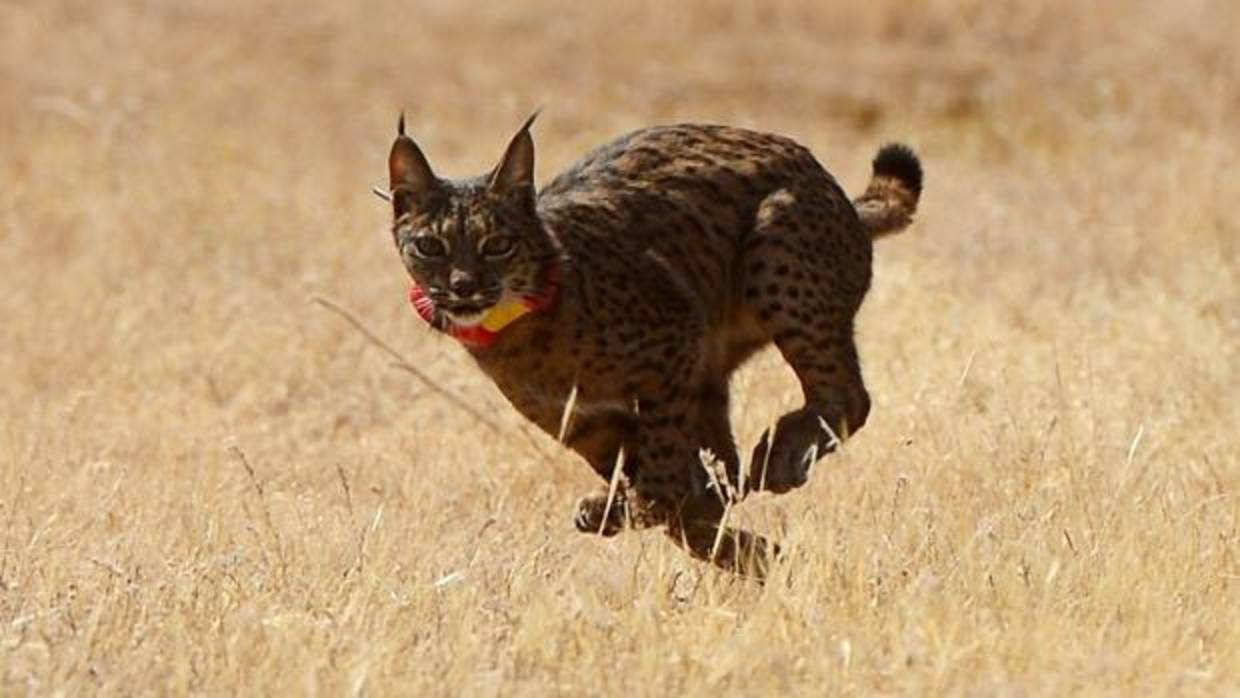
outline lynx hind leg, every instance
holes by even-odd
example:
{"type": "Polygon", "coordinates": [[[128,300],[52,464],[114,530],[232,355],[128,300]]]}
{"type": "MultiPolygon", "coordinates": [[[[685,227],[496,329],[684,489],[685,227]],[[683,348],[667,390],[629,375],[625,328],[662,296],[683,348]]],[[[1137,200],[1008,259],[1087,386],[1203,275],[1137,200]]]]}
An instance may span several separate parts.
{"type": "Polygon", "coordinates": [[[751,489],[781,493],[805,484],[814,463],[863,426],[868,415],[870,404],[855,358],[851,340],[842,341],[834,354],[840,358],[836,371],[824,371],[812,355],[823,353],[821,349],[811,350],[801,343],[776,341],[783,355],[793,368],[803,386],[806,406],[783,415],[773,429],[764,433],[752,453],[750,478],[753,482],[751,489]],[[842,385],[829,383],[820,379],[836,373],[844,374],[848,378],[842,385]],[[852,364],[847,363],[849,355],[853,357],[852,364]]]}
{"type": "Polygon", "coordinates": [[[765,578],[780,552],[778,544],[763,536],[746,530],[723,525],[724,506],[716,496],[704,496],[685,500],[667,523],[667,534],[672,541],[683,548],[693,557],[739,575],[761,579],[765,578]]]}
{"type": "Polygon", "coordinates": [[[863,381],[853,337],[853,319],[870,284],[871,243],[858,226],[847,201],[828,190],[801,197],[782,192],[770,196],[761,208],[755,232],[755,242],[746,251],[742,284],[743,301],[775,343],[801,383],[806,405],[779,418],[773,433],[765,433],[750,458],[753,488],[781,492],[803,485],[814,462],[864,425],[871,404],[863,381]]]}
{"type": "Polygon", "coordinates": [[[691,416],[684,422],[691,428],[679,429],[668,425],[677,421],[662,419],[666,415],[652,414],[650,423],[651,433],[644,435],[640,470],[636,480],[635,499],[647,505],[646,512],[665,524],[668,537],[694,557],[731,572],[760,579],[765,576],[778,552],[777,544],[757,534],[723,525],[727,506],[738,498],[739,459],[728,417],[728,393],[726,377],[699,387],[690,408],[691,416]],[[707,475],[701,456],[703,449],[709,450],[723,470],[725,481],[713,480],[707,475]],[[647,481],[644,472],[654,476],[647,481]]]}

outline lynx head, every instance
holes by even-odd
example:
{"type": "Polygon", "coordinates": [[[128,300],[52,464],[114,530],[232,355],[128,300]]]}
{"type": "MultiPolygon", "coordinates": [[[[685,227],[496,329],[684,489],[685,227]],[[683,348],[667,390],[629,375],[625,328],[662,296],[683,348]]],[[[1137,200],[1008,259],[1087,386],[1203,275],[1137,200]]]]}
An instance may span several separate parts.
{"type": "Polygon", "coordinates": [[[558,259],[560,250],[537,216],[534,181],[534,143],[528,131],[534,119],[532,115],[514,136],[498,164],[490,173],[474,178],[451,180],[437,178],[417,144],[405,134],[403,114],[389,158],[390,192],[394,209],[393,237],[408,273],[434,305],[433,323],[441,329],[453,327],[467,328],[478,324],[489,310],[504,300],[538,296],[543,291],[544,271],[558,259]]]}

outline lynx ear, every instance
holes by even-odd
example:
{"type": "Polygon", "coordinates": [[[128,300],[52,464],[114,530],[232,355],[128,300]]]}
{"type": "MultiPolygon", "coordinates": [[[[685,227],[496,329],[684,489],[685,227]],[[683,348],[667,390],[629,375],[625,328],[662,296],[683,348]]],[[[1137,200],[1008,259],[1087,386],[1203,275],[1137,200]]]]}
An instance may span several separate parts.
{"type": "Polygon", "coordinates": [[[528,131],[539,114],[536,110],[524,123],[510,142],[503,157],[491,175],[489,189],[493,192],[505,194],[523,190],[532,198],[534,191],[534,177],[535,155],[534,142],[528,131]]]}
{"type": "Polygon", "coordinates": [[[398,124],[398,135],[392,146],[389,157],[389,183],[395,210],[397,216],[403,215],[419,201],[424,199],[438,188],[438,182],[425,157],[414,141],[405,134],[404,115],[402,111],[398,124]]]}

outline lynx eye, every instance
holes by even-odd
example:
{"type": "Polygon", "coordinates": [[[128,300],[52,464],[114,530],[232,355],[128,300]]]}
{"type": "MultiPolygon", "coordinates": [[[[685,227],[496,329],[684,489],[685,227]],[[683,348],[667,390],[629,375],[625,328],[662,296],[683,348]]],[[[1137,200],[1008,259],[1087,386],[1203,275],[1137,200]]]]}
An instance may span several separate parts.
{"type": "Polygon", "coordinates": [[[446,256],[447,252],[447,246],[443,240],[437,237],[427,236],[422,236],[413,239],[413,247],[417,256],[424,258],[437,258],[446,256]]]}
{"type": "Polygon", "coordinates": [[[483,240],[480,246],[480,251],[483,256],[490,258],[502,258],[510,256],[515,251],[515,245],[512,238],[507,236],[492,236],[483,240]]]}

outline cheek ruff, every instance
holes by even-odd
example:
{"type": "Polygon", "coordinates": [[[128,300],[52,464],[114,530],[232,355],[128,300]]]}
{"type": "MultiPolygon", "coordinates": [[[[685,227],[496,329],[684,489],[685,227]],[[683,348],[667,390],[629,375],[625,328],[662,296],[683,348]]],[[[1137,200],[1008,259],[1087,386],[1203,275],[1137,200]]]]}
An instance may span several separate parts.
{"type": "Polygon", "coordinates": [[[424,321],[451,336],[470,348],[484,348],[493,344],[505,328],[528,314],[544,310],[553,304],[559,291],[561,275],[559,264],[552,264],[543,271],[539,293],[515,298],[506,297],[486,312],[478,324],[467,327],[458,326],[451,322],[436,322],[437,310],[434,302],[417,283],[412,283],[408,297],[415,311],[424,321]]]}

